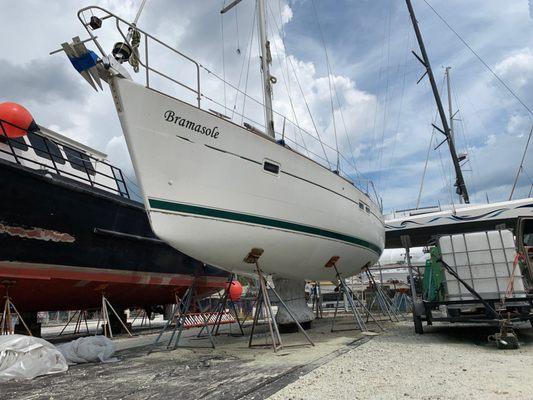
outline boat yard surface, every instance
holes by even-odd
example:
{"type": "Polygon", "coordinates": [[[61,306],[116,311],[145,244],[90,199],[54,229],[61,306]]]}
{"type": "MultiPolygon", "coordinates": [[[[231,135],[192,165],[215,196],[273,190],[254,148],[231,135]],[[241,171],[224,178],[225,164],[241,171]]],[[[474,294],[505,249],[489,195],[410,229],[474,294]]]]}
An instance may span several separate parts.
{"type": "MultiPolygon", "coordinates": [[[[217,337],[217,349],[208,348],[209,340],[196,338],[197,330],[188,330],[182,345],[191,347],[168,351],[162,346],[148,356],[148,351],[155,338],[155,333],[115,340],[119,362],[103,364],[89,364],[73,366],[64,374],[42,377],[29,381],[8,383],[1,386],[2,399],[67,399],[85,397],[104,399],[150,399],[168,398],[191,399],[306,399],[310,398],[337,399],[389,399],[404,398],[427,399],[533,399],[533,333],[528,324],[518,331],[521,347],[517,350],[499,350],[486,342],[486,337],[495,331],[488,328],[442,325],[428,328],[425,335],[414,335],[411,321],[385,325],[387,332],[377,335],[363,335],[358,331],[330,332],[330,318],[315,321],[315,326],[309,332],[317,346],[304,345],[305,341],[301,333],[283,334],[285,348],[275,353],[269,348],[248,348],[248,337],[227,336],[227,329],[217,337]]],[[[253,343],[261,343],[264,338],[257,337],[253,343]]]]}
{"type": "MultiPolygon", "coordinates": [[[[311,348],[300,333],[282,334],[284,348],[275,353],[269,348],[248,348],[248,336],[238,337],[227,335],[227,326],[216,339],[217,349],[210,348],[208,338],[196,339],[197,329],[186,330],[181,346],[191,346],[168,351],[162,346],[148,355],[148,351],[156,337],[156,333],[115,340],[119,361],[114,363],[75,365],[63,374],[41,377],[28,381],[8,383],[1,386],[2,399],[64,399],[79,398],[80,394],[87,398],[108,399],[151,399],[168,398],[191,399],[210,399],[265,398],[279,390],[300,376],[371,339],[373,336],[362,335],[358,330],[330,333],[331,319],[317,320],[309,334],[317,346],[311,348]]],[[[254,344],[265,343],[265,338],[258,335],[254,339],[254,344]]],[[[353,323],[353,319],[343,318],[340,322],[353,323]]],[[[161,342],[166,345],[169,335],[165,334],[161,342]]],[[[336,325],[340,329],[349,325],[336,325]]],[[[236,333],[236,326],[231,330],[236,333]]]]}
{"type": "Polygon", "coordinates": [[[355,349],[316,369],[273,395],[270,399],[307,399],[311,396],[318,399],[396,399],[403,398],[426,399],[533,399],[533,333],[529,324],[517,330],[521,347],[517,350],[497,350],[494,345],[487,344],[487,336],[495,331],[487,327],[443,325],[425,328],[428,334],[414,335],[412,324],[409,320],[355,349]]]}

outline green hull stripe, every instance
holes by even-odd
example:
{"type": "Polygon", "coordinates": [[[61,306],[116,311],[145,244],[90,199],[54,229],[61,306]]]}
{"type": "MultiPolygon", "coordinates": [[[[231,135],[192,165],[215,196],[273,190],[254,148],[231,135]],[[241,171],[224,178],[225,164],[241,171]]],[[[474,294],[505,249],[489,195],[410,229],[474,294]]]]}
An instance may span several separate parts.
{"type": "Polygon", "coordinates": [[[149,199],[150,208],[162,210],[204,216],[265,226],[309,234],[342,241],[371,250],[379,255],[383,252],[379,246],[356,237],[314,227],[265,217],[209,208],[154,199],[149,199]]]}

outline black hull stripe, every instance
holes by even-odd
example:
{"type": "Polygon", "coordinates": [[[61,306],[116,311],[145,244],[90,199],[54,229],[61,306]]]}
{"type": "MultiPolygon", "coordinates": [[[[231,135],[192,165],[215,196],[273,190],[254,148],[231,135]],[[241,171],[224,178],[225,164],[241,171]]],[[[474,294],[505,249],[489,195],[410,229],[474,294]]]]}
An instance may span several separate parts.
{"type": "Polygon", "coordinates": [[[210,217],[259,225],[277,228],[319,236],[330,239],[334,239],[368,249],[374,252],[378,255],[381,255],[382,249],[376,245],[360,238],[315,227],[266,217],[240,213],[232,211],[221,210],[157,199],[149,199],[149,204],[151,208],[160,210],[190,214],[210,217]]]}

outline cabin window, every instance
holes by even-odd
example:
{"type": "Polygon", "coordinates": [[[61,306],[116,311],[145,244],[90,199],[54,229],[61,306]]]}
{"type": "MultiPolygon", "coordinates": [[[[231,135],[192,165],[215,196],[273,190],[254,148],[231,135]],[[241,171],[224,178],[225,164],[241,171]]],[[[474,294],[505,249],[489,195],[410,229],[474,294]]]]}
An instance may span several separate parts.
{"type": "Polygon", "coordinates": [[[370,213],[370,208],[369,207],[365,205],[365,211],[368,213],[370,213]]]}
{"type": "Polygon", "coordinates": [[[364,210],[364,204],[361,202],[359,202],[359,208],[360,210],[364,210]]]}
{"type": "Polygon", "coordinates": [[[51,160],[51,155],[54,161],[59,164],[65,164],[65,160],[58,146],[53,142],[48,139],[30,132],[28,134],[28,138],[37,156],[51,160]]]}
{"type": "Polygon", "coordinates": [[[91,175],[95,175],[95,170],[87,155],[79,151],[72,149],[68,147],[64,147],[64,151],[68,160],[73,168],[79,171],[86,172],[91,175]]]}
{"type": "Polygon", "coordinates": [[[263,167],[265,171],[272,173],[277,175],[279,173],[280,167],[279,165],[268,161],[264,161],[264,163],[263,167]]]}
{"type": "Polygon", "coordinates": [[[23,151],[27,151],[28,150],[28,146],[25,141],[23,137],[7,139],[6,137],[0,134],[0,142],[5,144],[9,146],[8,140],[13,148],[16,149],[23,151]]]}

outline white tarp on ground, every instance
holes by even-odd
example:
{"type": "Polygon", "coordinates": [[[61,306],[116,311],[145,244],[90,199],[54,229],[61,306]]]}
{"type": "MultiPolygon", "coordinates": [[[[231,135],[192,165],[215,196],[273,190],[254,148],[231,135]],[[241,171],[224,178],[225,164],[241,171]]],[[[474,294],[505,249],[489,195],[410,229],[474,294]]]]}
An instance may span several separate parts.
{"type": "Polygon", "coordinates": [[[57,348],[63,355],[69,365],[90,362],[113,362],[118,360],[112,357],[115,351],[115,346],[111,340],[104,336],[90,336],[88,337],[83,337],[70,342],[58,345],[57,348]]]}
{"type": "Polygon", "coordinates": [[[43,339],[30,336],[20,335],[2,335],[0,338],[0,382],[4,382],[16,379],[32,379],[37,376],[58,373],[67,371],[68,367],[65,357],[61,354],[55,346],[43,339]]]}

